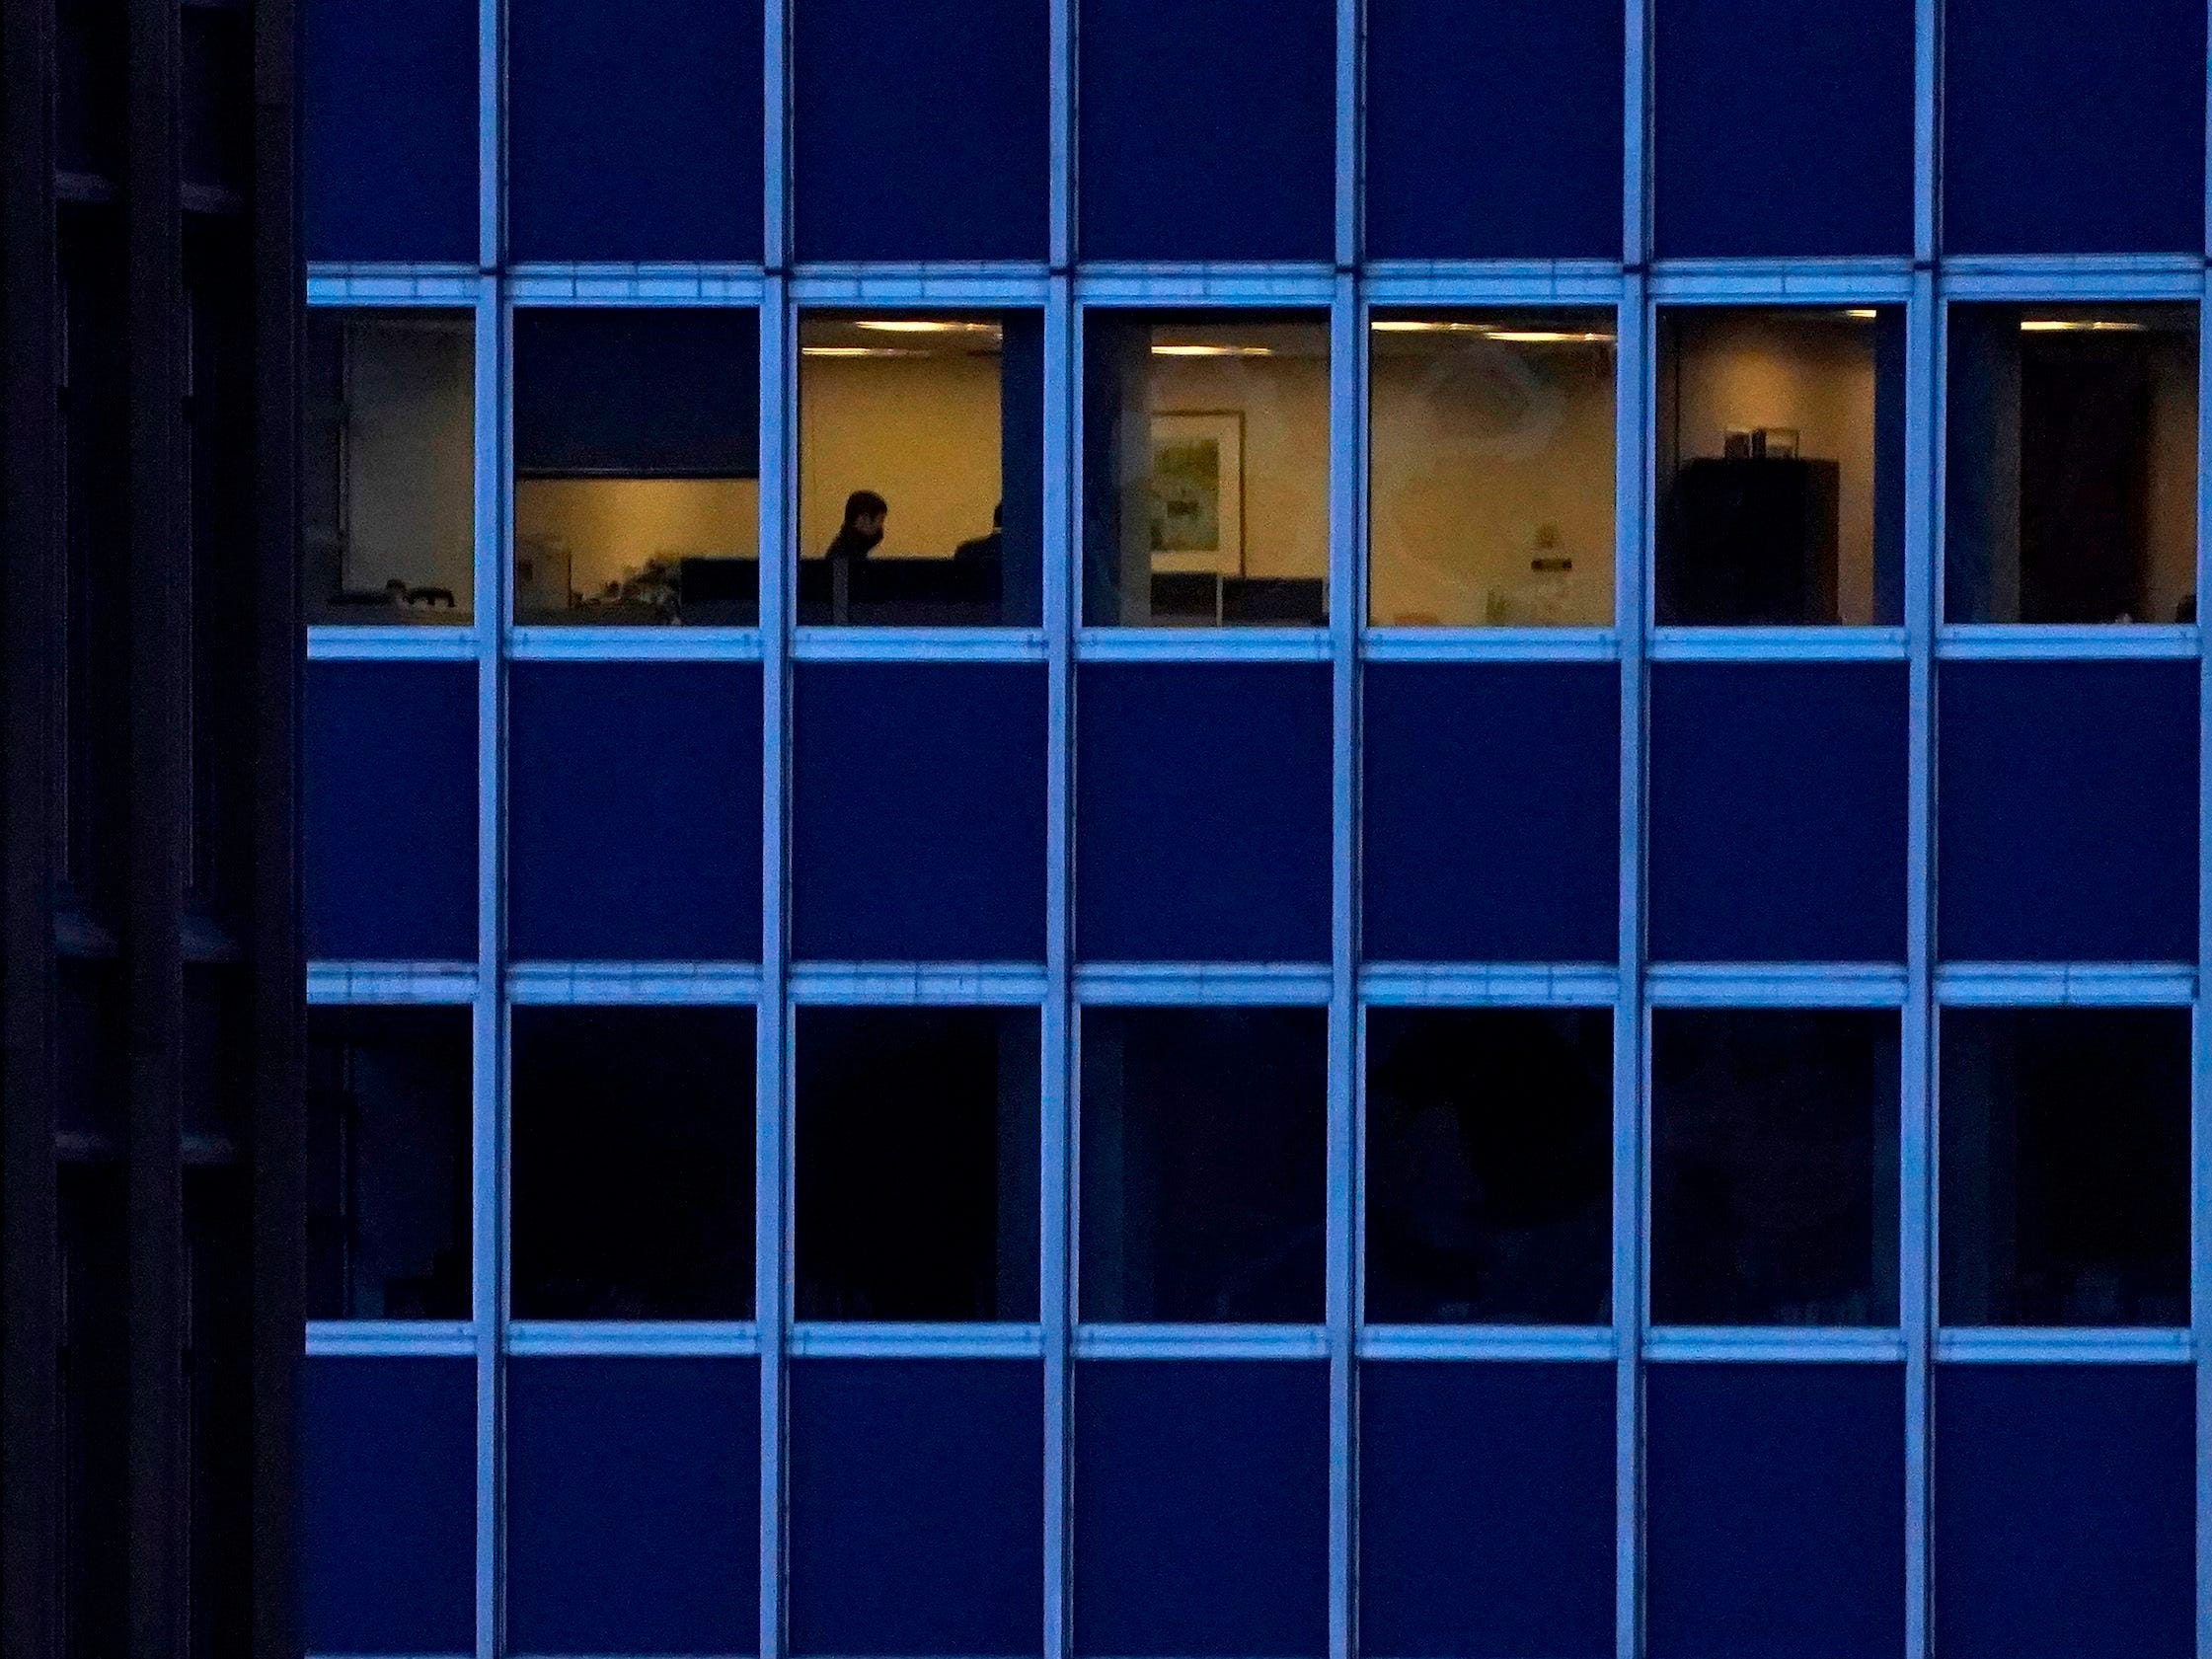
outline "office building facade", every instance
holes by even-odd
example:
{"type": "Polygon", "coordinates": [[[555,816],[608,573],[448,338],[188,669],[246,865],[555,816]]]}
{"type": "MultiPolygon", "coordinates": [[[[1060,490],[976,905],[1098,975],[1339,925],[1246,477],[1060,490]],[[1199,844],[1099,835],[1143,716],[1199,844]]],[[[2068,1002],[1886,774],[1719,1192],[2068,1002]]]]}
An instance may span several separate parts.
{"type": "Polygon", "coordinates": [[[2205,561],[2206,11],[2179,0],[1638,1],[881,0],[310,0],[303,23],[305,835],[310,1064],[303,1575],[307,1650],[324,1655],[1260,1656],[2212,1656],[2212,1048],[2205,1023],[2205,561]]]}

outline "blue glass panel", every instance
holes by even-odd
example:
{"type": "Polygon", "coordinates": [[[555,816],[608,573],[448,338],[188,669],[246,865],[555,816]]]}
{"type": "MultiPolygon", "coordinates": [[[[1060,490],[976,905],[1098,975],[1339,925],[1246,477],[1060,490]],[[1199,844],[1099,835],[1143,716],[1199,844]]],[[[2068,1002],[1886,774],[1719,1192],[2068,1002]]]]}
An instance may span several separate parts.
{"type": "Polygon", "coordinates": [[[1093,960],[1325,960],[1329,954],[1331,916],[1331,688],[1328,668],[1309,664],[1205,665],[1091,664],[1078,677],[1078,945],[1093,960]]]}
{"type": "Polygon", "coordinates": [[[514,386],[513,428],[515,467],[522,474],[758,478],[758,325],[756,312],[745,308],[527,308],[513,314],[514,386]]]}
{"type": "Polygon", "coordinates": [[[1646,1620],[1648,1651],[1656,1659],[1888,1659],[1903,1649],[1905,1611],[1905,1405],[1901,1368],[1864,1364],[1699,1364],[1654,1366],[1646,1378],[1646,1620]]]}
{"type": "Polygon", "coordinates": [[[746,664],[603,664],[518,662],[510,670],[508,928],[511,952],[520,959],[755,960],[761,945],[761,687],[758,667],[746,664]]]}
{"type": "Polygon", "coordinates": [[[2183,1366],[1952,1366],[1940,1369],[1934,1390],[1934,1639],[1937,1650],[1959,1659],[2184,1659],[2193,1652],[2195,1422],[2192,1373],[2183,1366]]]}
{"type": "Polygon", "coordinates": [[[521,1358],[507,1368],[506,1570],[508,1646],[518,1652],[549,1654],[743,1654],[757,1649],[759,1370],[750,1358],[521,1358]]]}
{"type": "Polygon", "coordinates": [[[320,1358],[305,1362],[300,1400],[302,1604],[305,1645],[311,1653],[462,1654],[475,1646],[476,1373],[469,1358],[320,1358]]]}
{"type": "Polygon", "coordinates": [[[306,0],[301,13],[300,70],[302,236],[304,258],[313,261],[436,261],[478,263],[479,8],[474,0],[306,0]]]}
{"type": "Polygon", "coordinates": [[[1472,6],[1464,0],[1370,0],[1367,9],[1367,119],[1366,199],[1368,252],[1378,259],[1618,258],[1622,248],[1624,13],[1615,0],[1557,0],[1541,5],[1472,6]]]}
{"type": "Polygon", "coordinates": [[[1908,825],[1907,674],[1902,663],[1774,664],[1661,663],[1652,670],[1649,718],[1650,774],[1648,808],[1651,953],[1665,960],[1901,960],[1904,952],[1908,825]]]}
{"type": "Polygon", "coordinates": [[[1944,12],[1944,231],[1949,252],[1979,254],[2202,252],[2204,241],[2206,8],[2194,0],[2137,0],[2117,8],[2089,0],[1946,0],[1944,12]]]}
{"type": "Polygon", "coordinates": [[[1663,257],[1820,257],[1911,253],[1913,240],[1914,0],[1657,0],[1654,30],[1654,234],[1663,257]]]}
{"type": "Polygon", "coordinates": [[[795,947],[799,956],[845,960],[1040,960],[1043,952],[1045,879],[1046,682],[1040,669],[1021,664],[913,665],[803,664],[796,672],[793,781],[795,947]]]}
{"type": "Polygon", "coordinates": [[[507,9],[507,193],[509,257],[524,261],[731,261],[759,258],[763,226],[762,9],[716,0],[510,0],[507,9]]]}
{"type": "Polygon", "coordinates": [[[1082,253],[1089,260],[1329,260],[1334,248],[1335,7],[1327,0],[1079,0],[1079,221],[1082,253]]]}
{"type": "Polygon", "coordinates": [[[945,0],[926,6],[883,0],[799,0],[793,7],[795,238],[801,260],[1043,260],[1047,255],[1049,187],[1049,8],[1044,0],[945,0]]]}
{"type": "Polygon", "coordinates": [[[1619,681],[1613,664],[1518,664],[1494,665],[1392,664],[1368,668],[1364,702],[1364,951],[1376,960],[1610,960],[1617,949],[1618,865],[1619,681]]]}
{"type": "Polygon", "coordinates": [[[1391,1363],[1365,1364],[1360,1381],[1360,1648],[1366,1654],[1433,1659],[1512,1659],[1531,1653],[1569,1659],[1608,1659],[1614,1650],[1615,1495],[1615,1372],[1608,1364],[1391,1363]]]}
{"type": "Polygon", "coordinates": [[[1328,1650],[1328,1386],[1325,1366],[1291,1362],[1104,1362],[1081,1364],[1075,1377],[1074,1503],[1075,1648],[1084,1656],[1321,1655],[1328,1650]]]}
{"type": "Polygon", "coordinates": [[[1960,662],[1944,665],[1939,682],[1939,944],[1951,960],[2191,960],[2196,953],[2197,720],[2198,670],[2193,661],[2073,663],[1960,662]]]}
{"type": "Polygon", "coordinates": [[[472,960],[477,952],[477,710],[474,666],[450,663],[317,662],[307,670],[304,716],[303,849],[307,954],[315,959],[472,960]]]}
{"type": "Polygon", "coordinates": [[[915,1360],[800,1361],[791,1372],[790,1558],[790,1645],[794,1654],[1026,1655],[1042,1651],[1042,1376],[1034,1362],[915,1360]]]}

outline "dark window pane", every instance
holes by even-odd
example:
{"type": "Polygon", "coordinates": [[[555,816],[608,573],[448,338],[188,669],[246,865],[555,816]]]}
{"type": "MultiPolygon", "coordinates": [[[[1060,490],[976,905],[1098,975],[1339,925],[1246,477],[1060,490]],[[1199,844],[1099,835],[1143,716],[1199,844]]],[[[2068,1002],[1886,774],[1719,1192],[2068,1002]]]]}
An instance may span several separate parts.
{"type": "Polygon", "coordinates": [[[1651,1310],[1662,1324],[1879,1325],[1897,1319],[1899,1017],[1887,1011],[1664,1010],[1652,1018],[1651,1310]]]}
{"type": "Polygon", "coordinates": [[[794,232],[801,261],[1043,260],[1048,252],[1050,8],[1041,0],[965,0],[919,7],[874,0],[801,0],[792,8],[794,232]],[[857,96],[856,68],[868,64],[895,65],[895,96],[857,96]]]}
{"type": "Polygon", "coordinates": [[[1645,1382],[1647,1640],[1650,1659],[1800,1659],[1813,1653],[1847,1659],[1885,1659],[1903,1650],[1906,1598],[1905,1402],[1903,1369],[1885,1365],[1770,1365],[1684,1363],[1650,1367],[1645,1382]]]}
{"type": "Polygon", "coordinates": [[[307,1252],[308,1314],[311,1319],[466,1320],[470,1309],[471,1123],[470,1012],[465,1008],[323,1008],[309,1012],[307,1252]]]}
{"type": "Polygon", "coordinates": [[[1932,1633],[1935,1651],[1964,1659],[2183,1659],[2193,1651],[2196,1525],[2194,1479],[2199,1455],[2192,1370],[2184,1365],[1973,1364],[1939,1367],[1934,1383],[1932,1633]]]}
{"type": "Polygon", "coordinates": [[[751,1010],[727,1008],[520,1008],[512,1011],[511,1156],[511,1297],[513,1317],[523,1320],[739,1320],[749,1317],[753,1295],[754,1021],[751,1010]]]}
{"type": "Polygon", "coordinates": [[[757,622],[759,496],[758,321],[749,308],[612,310],[524,308],[514,315],[514,616],[522,624],[751,626],[757,622]]]}
{"type": "Polygon", "coordinates": [[[2163,623],[2195,620],[2198,311],[2192,306],[1954,306],[1948,315],[1945,615],[1950,622],[2163,623]]]}
{"type": "Polygon", "coordinates": [[[1074,1647],[1080,1655],[1229,1659],[1250,1655],[1316,1659],[1328,1650],[1328,1411],[1326,1367],[1292,1362],[1103,1361],[1078,1365],[1074,1380],[1074,1647]]]}
{"type": "Polygon", "coordinates": [[[762,9],[713,0],[630,0],[615,6],[592,0],[515,0],[506,8],[505,105],[509,126],[505,157],[509,257],[519,261],[732,261],[758,258],[762,235],[762,9]]]}
{"type": "Polygon", "coordinates": [[[798,1013],[796,1244],[798,1318],[890,1321],[1032,1320],[1037,1318],[1039,1018],[1030,1009],[806,1007],[798,1013]]]}
{"type": "Polygon", "coordinates": [[[801,1655],[1035,1655],[1041,1652],[1043,1592],[1043,1379],[1035,1361],[797,1359],[790,1369],[790,1652],[801,1655]]]}
{"type": "Polygon", "coordinates": [[[1217,311],[1178,314],[1093,312],[1087,324],[1084,356],[1084,622],[1093,626],[1205,627],[1225,625],[1320,626],[1328,615],[1330,374],[1328,325],[1324,318],[1217,311]]]}
{"type": "Polygon", "coordinates": [[[1329,260],[1333,250],[1335,18],[1329,0],[1080,0],[1075,21],[1082,43],[1079,59],[1080,240],[1084,257],[1093,260],[1329,260]]]}
{"type": "Polygon", "coordinates": [[[1368,252],[1379,259],[1617,259],[1622,249],[1624,13],[1612,0],[1562,0],[1526,6],[1470,6],[1463,0],[1372,0],[1366,8],[1366,223],[1368,252]]]}
{"type": "Polygon", "coordinates": [[[1896,625],[1902,621],[1903,470],[1905,348],[1903,310],[1892,308],[1671,308],[1660,313],[1658,378],[1656,616],[1666,625],[1896,625]]]}
{"type": "Polygon", "coordinates": [[[305,606],[310,624],[463,624],[474,617],[474,328],[467,314],[386,309],[351,312],[309,309],[300,349],[304,429],[301,468],[305,606]]]}
{"type": "Polygon", "coordinates": [[[514,1650],[540,1654],[743,1654],[756,1650],[758,1634],[757,1561],[759,1372],[752,1358],[561,1358],[511,1359],[506,1368],[504,1538],[506,1634],[514,1650]]]}
{"type": "Polygon", "coordinates": [[[2185,1008],[2152,1009],[1947,1009],[1942,1014],[1942,1318],[1946,1324],[2063,1326],[2187,1325],[2189,1267],[2190,1013],[2185,1008]]]}
{"type": "Polygon", "coordinates": [[[1376,1009],[1367,1016],[1366,1318],[1369,1322],[1603,1323],[1609,1318],[1612,1017],[1595,1011],[1376,1009]]]}
{"type": "Polygon", "coordinates": [[[1087,1321],[1309,1322],[1323,1318],[1326,1109],[1326,1014],[1320,1009],[1086,1009],[1081,1027],[1081,1315],[1087,1321]]]}
{"type": "Polygon", "coordinates": [[[1359,1382],[1359,1619],[1361,1651],[1387,1659],[1493,1659],[1499,1655],[1544,1654],[1569,1659],[1609,1659],[1614,1652],[1616,1375],[1609,1364],[1389,1361],[1362,1365],[1359,1382]]]}
{"type": "Polygon", "coordinates": [[[1043,333],[1040,313],[927,315],[807,314],[801,322],[798,616],[801,624],[924,626],[1035,625],[1041,620],[1043,333]]]}
{"type": "Polygon", "coordinates": [[[2203,252],[2204,212],[2206,8],[2192,0],[2142,0],[2117,8],[2087,0],[1946,0],[1943,13],[1943,230],[1949,252],[1975,254],[2203,252]]]}
{"type": "MultiPolygon", "coordinates": [[[[130,1406],[130,1276],[128,1267],[125,1170],[119,1158],[93,1164],[63,1163],[55,1171],[60,1307],[55,1437],[60,1463],[57,1587],[61,1601],[58,1621],[64,1658],[125,1652],[128,1552],[115,1546],[131,1529],[130,1406]]],[[[303,1400],[303,1483],[317,1469],[311,1392],[303,1400]]],[[[324,1610],[312,1597],[329,1582],[314,1575],[326,1563],[311,1547],[303,1549],[311,1616],[324,1610]]],[[[313,1540],[315,1486],[308,1484],[309,1541],[313,1540]]]]}
{"type": "Polygon", "coordinates": [[[558,960],[754,961],[761,950],[761,681],[757,665],[732,663],[578,663],[522,661],[509,668],[510,748],[507,760],[508,945],[513,957],[558,960]]]}
{"type": "Polygon", "coordinates": [[[1654,216],[1656,251],[1663,257],[1837,257],[1908,254],[1913,245],[1914,0],[1659,0],[1653,21],[1654,216]]]}
{"type": "Polygon", "coordinates": [[[1617,326],[1610,310],[1545,311],[1377,317],[1370,331],[1370,621],[1379,626],[1603,627],[1614,619],[1617,326]]]}

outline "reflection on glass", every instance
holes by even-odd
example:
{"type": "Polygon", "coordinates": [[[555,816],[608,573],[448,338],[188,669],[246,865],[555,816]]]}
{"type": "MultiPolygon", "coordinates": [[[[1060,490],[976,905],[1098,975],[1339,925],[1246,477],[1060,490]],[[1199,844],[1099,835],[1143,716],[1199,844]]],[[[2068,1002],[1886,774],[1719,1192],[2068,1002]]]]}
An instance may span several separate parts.
{"type": "Polygon", "coordinates": [[[470,1012],[464,1008],[333,1008],[309,1010],[307,1293],[309,1318],[324,1320],[466,1319],[470,1296],[470,1012]]]}
{"type": "Polygon", "coordinates": [[[1085,341],[1084,621],[1095,626],[1320,625],[1328,619],[1330,365],[1327,322],[1219,311],[1178,315],[1092,313],[1085,341]]]}
{"type": "Polygon", "coordinates": [[[1089,1009],[1082,1018],[1080,1307],[1087,1321],[1313,1322],[1324,1318],[1325,1149],[1327,1096],[1325,1010],[1229,1008],[1089,1009]]]}
{"type": "Polygon", "coordinates": [[[750,626],[758,622],[758,342],[756,314],[743,309],[522,309],[514,316],[514,613],[520,624],[750,626]]]}
{"type": "Polygon", "coordinates": [[[1367,1069],[1365,1319],[1370,1322],[1604,1323],[1610,1315],[1611,1019],[1605,1012],[1480,1009],[1376,1009],[1367,1018],[1367,1069]]]}
{"type": "Polygon", "coordinates": [[[1901,307],[1765,308],[1678,307],[1661,312],[1658,346],[1656,617],[1668,625],[1897,625],[1902,621],[1904,322],[1901,307]]]}
{"type": "Polygon", "coordinates": [[[798,619],[808,624],[936,626],[1035,625],[1041,620],[1042,321],[1037,313],[994,315],[806,315],[801,323],[798,619]]]}
{"type": "Polygon", "coordinates": [[[2186,1009],[2041,1008],[1946,1010],[1942,1015],[1942,1319],[1953,1325],[2118,1326],[2188,1324],[2190,1017],[2186,1009]]]}
{"type": "Polygon", "coordinates": [[[1871,1325],[1893,1323],[1897,1317],[1898,1017],[1891,1011],[1669,1010],[1653,1018],[1651,1315],[1656,1323],[1696,1325],[1871,1325]]]}
{"type": "Polygon", "coordinates": [[[1370,620],[1377,626],[1511,627],[1605,626],[1613,619],[1615,558],[1616,335],[1612,312],[1581,310],[1377,317],[1370,336],[1370,620]]]}
{"type": "Polygon", "coordinates": [[[2149,305],[2093,307],[1960,305],[1948,317],[1946,547],[1945,610],[1948,621],[2055,624],[2169,623],[2195,621],[2198,322],[2193,307],[2149,305]]]}
{"type": "Polygon", "coordinates": [[[806,1007],[797,1016],[796,1220],[797,1314],[801,1320],[1028,1321],[1037,1319],[1039,1018],[1033,1010],[935,1008],[871,1009],[806,1007]]]}
{"type": "Polygon", "coordinates": [[[472,320],[468,314],[405,310],[343,311],[310,308],[302,334],[304,599],[310,624],[464,623],[472,619],[475,411],[472,320]]]}
{"type": "Polygon", "coordinates": [[[740,1320],[750,1316],[753,1288],[753,1017],[748,1009],[721,1007],[593,1008],[520,1007],[512,1012],[510,1229],[512,1312],[522,1320],[740,1320]]]}

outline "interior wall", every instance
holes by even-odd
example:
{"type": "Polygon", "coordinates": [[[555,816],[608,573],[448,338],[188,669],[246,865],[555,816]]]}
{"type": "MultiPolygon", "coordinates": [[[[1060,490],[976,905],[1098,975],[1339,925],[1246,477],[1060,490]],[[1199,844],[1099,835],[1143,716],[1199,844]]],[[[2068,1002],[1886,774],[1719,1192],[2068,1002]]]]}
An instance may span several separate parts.
{"type": "Polygon", "coordinates": [[[757,556],[759,511],[758,482],[753,479],[710,480],[563,478],[521,480],[516,486],[514,534],[518,547],[540,537],[569,547],[571,559],[570,583],[574,592],[588,596],[637,571],[654,558],[757,556]]]}
{"type": "Polygon", "coordinates": [[[2181,600],[2196,592],[2195,564],[2197,536],[2198,369],[2193,339],[2180,338],[2161,343],[2152,355],[2150,477],[2148,510],[2150,614],[2138,621],[2172,623],[2181,600]]]}
{"type": "Polygon", "coordinates": [[[379,591],[394,577],[414,586],[449,588],[462,609],[473,601],[473,484],[474,409],[473,340],[468,329],[365,325],[350,330],[345,449],[347,518],[343,583],[351,591],[379,591]]]}
{"type": "Polygon", "coordinates": [[[1606,626],[1614,603],[1616,451],[1614,351],[1610,345],[1527,348],[1472,339],[1377,351],[1371,366],[1370,618],[1378,626],[1520,624],[1606,626]],[[1570,563],[1565,571],[1533,571],[1538,560],[1570,563]]]}
{"type": "MultiPolygon", "coordinates": [[[[1244,415],[1242,491],[1244,574],[1255,577],[1327,577],[1329,565],[1329,369],[1325,347],[1311,357],[1283,355],[1263,358],[1152,358],[1150,380],[1152,412],[1163,415],[1239,412],[1244,415]]],[[[1128,452],[1148,467],[1148,445],[1128,452]]]]}
{"type": "Polygon", "coordinates": [[[888,502],[884,541],[873,557],[951,557],[959,543],[988,534],[1001,493],[1000,357],[962,354],[911,358],[801,358],[799,415],[800,549],[801,557],[818,557],[839,532],[846,498],[855,490],[873,490],[888,502]]]}

